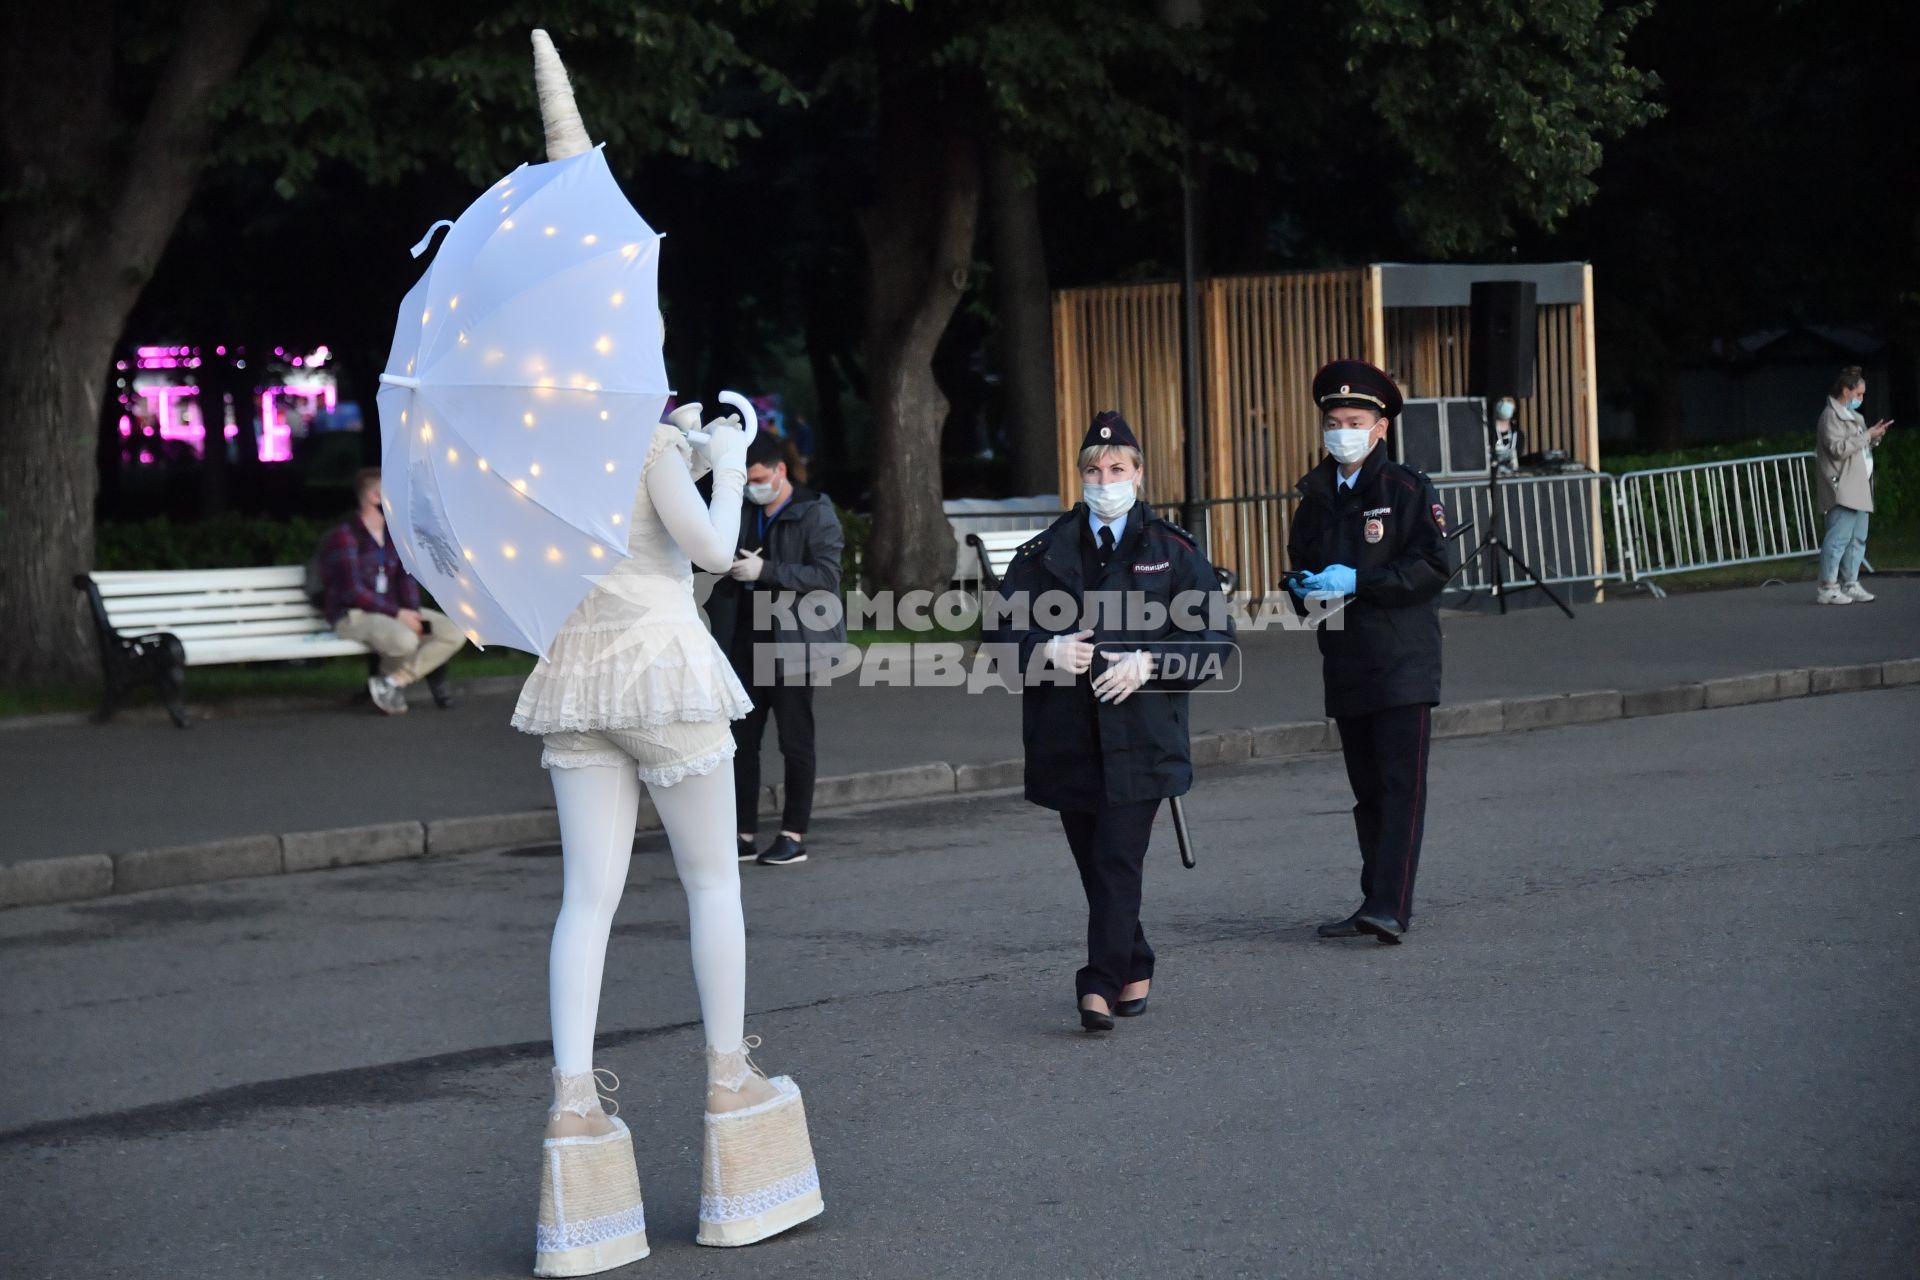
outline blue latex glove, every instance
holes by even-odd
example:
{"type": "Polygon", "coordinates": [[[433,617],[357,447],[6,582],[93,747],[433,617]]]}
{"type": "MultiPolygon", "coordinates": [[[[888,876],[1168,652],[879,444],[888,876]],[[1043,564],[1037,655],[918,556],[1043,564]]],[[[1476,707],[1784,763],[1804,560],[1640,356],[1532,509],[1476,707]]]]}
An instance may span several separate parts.
{"type": "Polygon", "coordinates": [[[1353,568],[1337,564],[1315,573],[1309,573],[1301,582],[1301,588],[1307,594],[1351,595],[1356,591],[1357,575],[1353,568]]]}

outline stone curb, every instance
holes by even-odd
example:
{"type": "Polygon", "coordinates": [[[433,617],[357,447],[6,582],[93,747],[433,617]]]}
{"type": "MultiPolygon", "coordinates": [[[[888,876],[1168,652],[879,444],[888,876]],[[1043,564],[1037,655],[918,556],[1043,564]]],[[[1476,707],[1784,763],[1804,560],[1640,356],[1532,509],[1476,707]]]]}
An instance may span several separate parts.
{"type": "MultiPolygon", "coordinates": [[[[31,860],[0,867],[0,908],[54,904],[166,887],[381,862],[402,858],[490,851],[558,842],[558,819],[552,809],[518,813],[377,824],[323,831],[252,836],[176,847],[31,860]]],[[[1777,701],[1805,696],[1920,685],[1920,657],[1881,662],[1772,671],[1633,691],[1601,690],[1442,705],[1433,712],[1433,735],[1445,738],[1479,736],[1777,701]]],[[[826,808],[1018,788],[1023,783],[1024,761],[1014,758],[982,763],[938,762],[818,779],[815,807],[826,808]]],[[[1200,733],[1191,739],[1195,767],[1322,754],[1340,749],[1337,725],[1325,719],[1200,733]]],[[[761,812],[778,812],[780,785],[761,787],[761,812]]],[[[654,830],[660,825],[650,803],[641,803],[640,830],[654,830]]]]}
{"type": "Polygon", "coordinates": [[[371,825],[312,832],[286,834],[281,837],[283,870],[288,873],[341,866],[374,863],[421,856],[426,852],[426,828],[421,822],[414,821],[371,825]]]}

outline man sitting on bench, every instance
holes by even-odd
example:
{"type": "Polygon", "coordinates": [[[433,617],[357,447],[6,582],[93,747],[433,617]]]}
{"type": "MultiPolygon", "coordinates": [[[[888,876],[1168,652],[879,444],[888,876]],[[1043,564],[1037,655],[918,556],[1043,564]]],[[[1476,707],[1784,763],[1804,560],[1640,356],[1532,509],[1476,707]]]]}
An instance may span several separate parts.
{"type": "MultiPolygon", "coordinates": [[[[380,655],[380,673],[368,680],[369,691],[376,708],[389,715],[407,712],[406,686],[440,669],[465,642],[453,620],[434,610],[421,608],[418,585],[406,571],[386,532],[379,468],[367,468],[355,475],[357,512],[328,533],[320,551],[321,575],[326,588],[321,611],[339,637],[363,643],[380,655]]],[[[445,694],[436,688],[436,703],[447,705],[445,694]]]]}

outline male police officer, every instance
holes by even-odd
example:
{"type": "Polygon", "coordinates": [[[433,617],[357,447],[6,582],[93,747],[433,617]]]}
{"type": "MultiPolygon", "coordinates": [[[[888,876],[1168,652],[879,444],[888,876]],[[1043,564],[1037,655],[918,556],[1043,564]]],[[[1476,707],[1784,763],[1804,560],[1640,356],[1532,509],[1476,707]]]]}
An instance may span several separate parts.
{"type": "Polygon", "coordinates": [[[1409,926],[1423,827],[1432,708],[1441,694],[1441,636],[1436,600],[1448,576],[1443,551],[1445,514],[1431,483],[1422,473],[1389,460],[1383,441],[1403,396],[1387,373],[1361,360],[1338,360],[1319,371],[1312,387],[1329,456],[1297,483],[1302,498],[1288,541],[1292,568],[1309,572],[1295,590],[1351,598],[1319,630],[1327,714],[1336,720],[1355,803],[1353,811],[1362,860],[1362,905],[1350,917],[1318,927],[1324,938],[1372,935],[1382,943],[1397,943],[1409,926]]]}
{"type": "Polygon", "coordinates": [[[1139,497],[1142,457],[1138,442],[1123,416],[1109,410],[1096,416],[1083,441],[1079,461],[1085,499],[1017,552],[1006,573],[987,638],[1022,672],[1026,798],[1059,813],[1088,900],[1088,963],[1075,977],[1083,1029],[1109,1031],[1115,1017],[1143,1013],[1155,958],[1139,922],[1144,857],[1160,801],[1186,793],[1191,783],[1187,692],[1224,669],[1232,648],[1233,625],[1213,567],[1183,530],[1154,514],[1139,497]]]}

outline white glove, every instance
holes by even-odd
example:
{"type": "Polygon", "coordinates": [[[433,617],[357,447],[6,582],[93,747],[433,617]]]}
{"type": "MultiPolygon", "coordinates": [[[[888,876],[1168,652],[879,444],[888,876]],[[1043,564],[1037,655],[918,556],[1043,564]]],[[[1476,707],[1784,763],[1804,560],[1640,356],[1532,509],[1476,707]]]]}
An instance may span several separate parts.
{"type": "Polygon", "coordinates": [[[734,471],[744,479],[746,471],[746,456],[749,440],[748,434],[743,428],[736,414],[707,423],[704,431],[710,437],[706,447],[707,457],[715,473],[734,471]]]}
{"type": "Polygon", "coordinates": [[[737,558],[727,571],[727,577],[737,581],[753,582],[759,580],[764,572],[764,560],[760,552],[743,550],[737,553],[737,558]]]}
{"type": "Polygon", "coordinates": [[[1151,678],[1153,665],[1152,655],[1144,651],[1135,651],[1128,653],[1103,652],[1100,656],[1111,664],[1105,671],[1095,677],[1092,687],[1099,701],[1118,703],[1123,702],[1151,678]]]}
{"type": "Polygon", "coordinates": [[[1076,675],[1086,672],[1092,664],[1094,649],[1088,640],[1094,633],[1090,628],[1070,635],[1057,635],[1050,637],[1045,646],[1045,657],[1052,665],[1076,675]]]}
{"type": "Polygon", "coordinates": [[[666,420],[680,430],[688,439],[692,449],[691,475],[697,481],[712,469],[706,434],[700,430],[700,416],[703,405],[699,402],[688,402],[679,406],[668,415],[666,420]]]}
{"type": "Polygon", "coordinates": [[[667,420],[685,433],[691,433],[700,429],[702,406],[701,402],[687,402],[680,405],[667,415],[667,420]]]}

